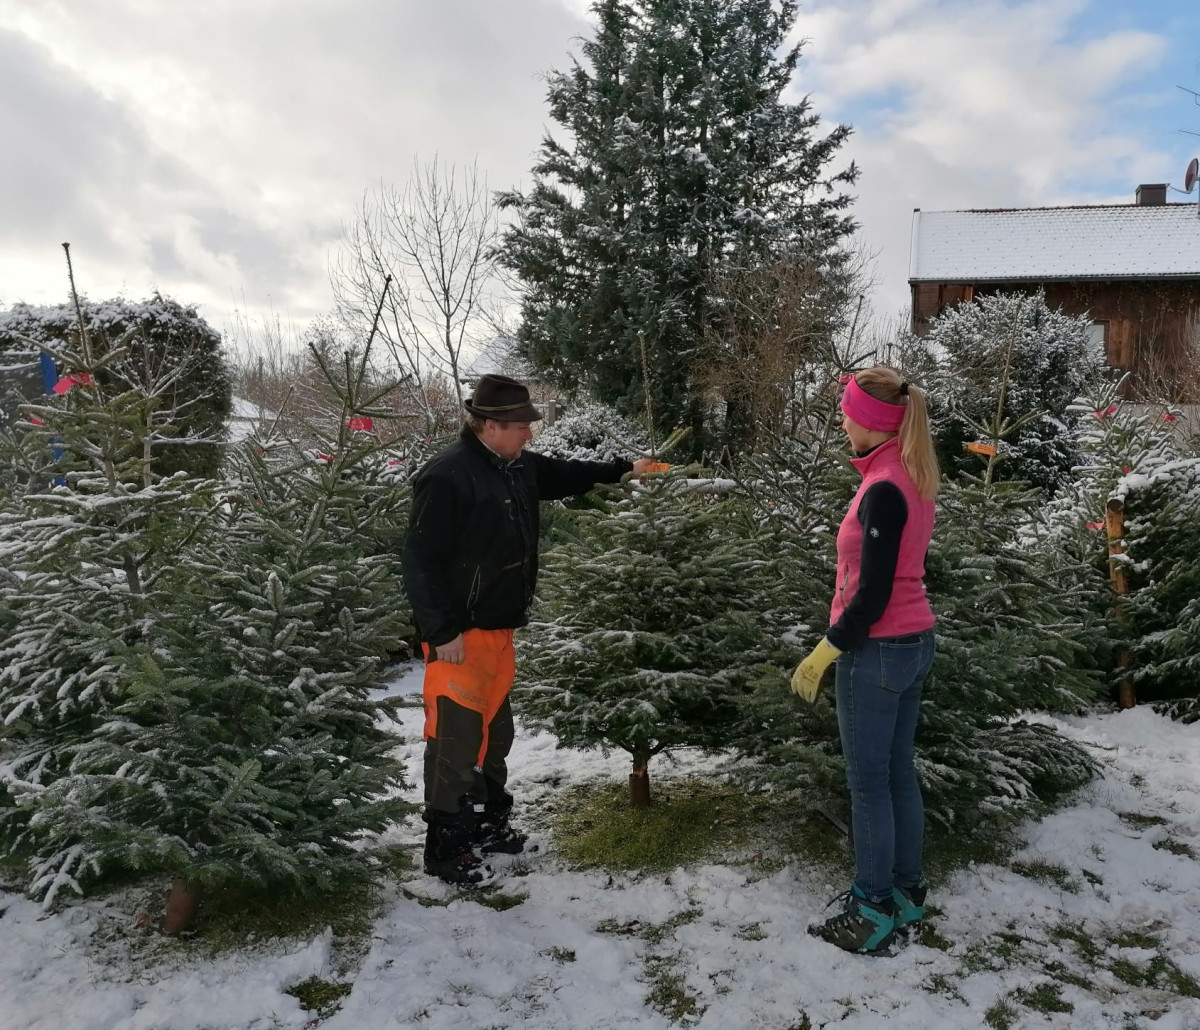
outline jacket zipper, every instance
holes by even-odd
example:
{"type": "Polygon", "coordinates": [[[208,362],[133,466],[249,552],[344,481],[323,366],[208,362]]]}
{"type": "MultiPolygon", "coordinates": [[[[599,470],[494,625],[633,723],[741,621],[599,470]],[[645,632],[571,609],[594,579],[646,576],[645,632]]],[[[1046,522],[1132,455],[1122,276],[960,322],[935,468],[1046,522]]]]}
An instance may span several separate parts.
{"type": "Polygon", "coordinates": [[[479,591],[481,584],[481,565],[477,565],[474,574],[469,592],[466,606],[468,611],[469,615],[473,615],[475,602],[477,601],[479,591]]]}

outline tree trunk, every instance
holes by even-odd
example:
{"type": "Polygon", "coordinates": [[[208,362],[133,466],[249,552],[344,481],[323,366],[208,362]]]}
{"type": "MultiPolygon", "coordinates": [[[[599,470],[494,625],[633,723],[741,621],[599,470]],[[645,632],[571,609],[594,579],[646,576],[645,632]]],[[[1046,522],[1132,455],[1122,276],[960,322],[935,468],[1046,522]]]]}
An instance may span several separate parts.
{"type": "Polygon", "coordinates": [[[648,769],[649,754],[635,754],[633,759],[634,763],[633,770],[629,777],[630,802],[632,807],[638,809],[648,809],[651,803],[650,781],[648,769]]]}
{"type": "Polygon", "coordinates": [[[194,921],[200,900],[200,889],[198,885],[182,877],[177,877],[174,881],[167,902],[162,928],[165,933],[175,935],[190,929],[194,921]]]}

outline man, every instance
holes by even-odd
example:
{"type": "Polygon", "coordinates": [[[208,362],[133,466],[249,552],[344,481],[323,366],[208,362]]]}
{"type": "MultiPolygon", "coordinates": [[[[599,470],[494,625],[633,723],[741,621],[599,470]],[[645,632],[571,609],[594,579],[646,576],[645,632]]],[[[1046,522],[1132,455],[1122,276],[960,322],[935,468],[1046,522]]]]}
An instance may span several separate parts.
{"type": "Polygon", "coordinates": [[[531,423],[542,418],[523,383],[502,375],[485,375],[465,404],[469,416],[458,441],[426,463],[415,479],[411,520],[403,552],[404,579],[426,658],[424,693],[426,746],[424,768],[426,839],[424,858],[426,871],[448,882],[467,885],[482,882],[485,872],[480,855],[522,852],[527,838],[509,824],[513,799],[506,789],[508,755],[515,735],[509,695],[514,675],[513,631],[527,623],[538,571],[539,501],[584,493],[599,483],[616,483],[627,473],[638,475],[666,468],[646,459],[611,463],[562,460],[522,451],[532,438],[531,423]]]}

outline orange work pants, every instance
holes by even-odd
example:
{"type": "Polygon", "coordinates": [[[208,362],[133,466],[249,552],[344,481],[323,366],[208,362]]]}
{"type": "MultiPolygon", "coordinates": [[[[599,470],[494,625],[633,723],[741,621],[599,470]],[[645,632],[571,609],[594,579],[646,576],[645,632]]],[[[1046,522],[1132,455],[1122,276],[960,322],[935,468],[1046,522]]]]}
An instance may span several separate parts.
{"type": "Polygon", "coordinates": [[[487,802],[491,793],[501,797],[507,776],[506,758],[514,737],[508,696],[516,673],[512,630],[470,629],[464,632],[464,661],[460,664],[430,659],[434,649],[424,643],[426,662],[423,695],[425,715],[425,798],[427,807],[455,813],[469,800],[487,802]],[[477,768],[489,782],[479,783],[477,768]]]}

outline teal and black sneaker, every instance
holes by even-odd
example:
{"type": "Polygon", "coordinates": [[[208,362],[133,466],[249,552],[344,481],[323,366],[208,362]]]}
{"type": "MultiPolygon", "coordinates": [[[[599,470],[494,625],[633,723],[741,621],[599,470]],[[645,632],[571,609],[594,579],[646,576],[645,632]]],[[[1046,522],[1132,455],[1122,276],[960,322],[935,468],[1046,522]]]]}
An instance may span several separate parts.
{"type": "Polygon", "coordinates": [[[924,884],[912,887],[894,887],[892,897],[896,912],[895,919],[895,931],[898,936],[906,940],[913,941],[919,940],[923,924],[927,887],[924,884]]]}
{"type": "Polygon", "coordinates": [[[842,911],[821,923],[812,924],[807,930],[810,934],[851,952],[869,954],[886,953],[894,938],[895,922],[895,904],[889,899],[877,902],[867,899],[855,886],[831,901],[830,905],[841,902],[844,906],[842,911]]]}

